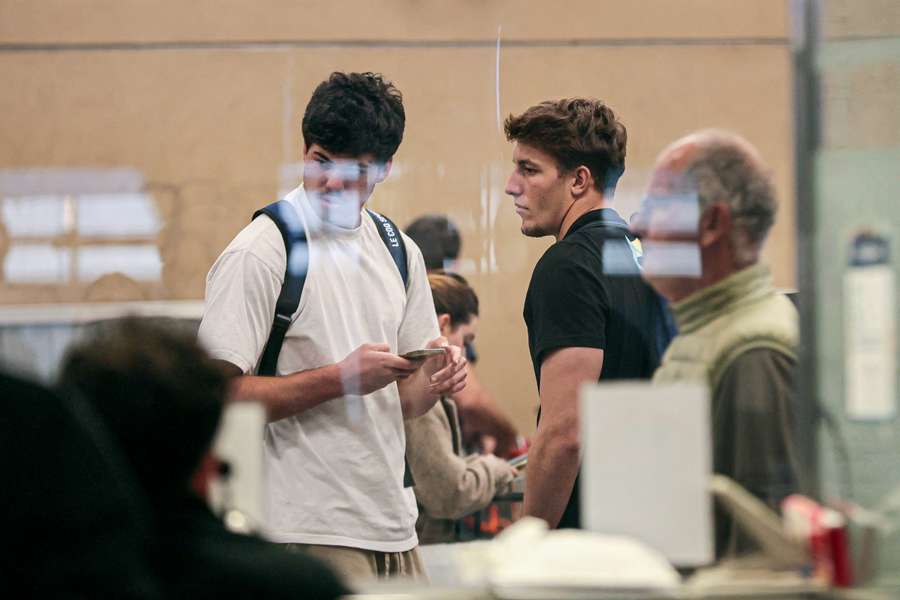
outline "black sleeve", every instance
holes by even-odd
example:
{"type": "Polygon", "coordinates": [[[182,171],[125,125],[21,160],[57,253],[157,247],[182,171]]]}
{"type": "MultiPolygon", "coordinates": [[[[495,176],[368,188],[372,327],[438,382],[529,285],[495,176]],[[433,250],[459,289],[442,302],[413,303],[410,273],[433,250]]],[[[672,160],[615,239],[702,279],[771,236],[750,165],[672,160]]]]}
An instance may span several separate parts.
{"type": "MultiPolygon", "coordinates": [[[[793,433],[795,386],[795,360],[773,350],[757,349],[744,353],[728,368],[713,395],[713,453],[714,471],[730,477],[777,512],[784,497],[800,490],[796,443],[793,433]]],[[[717,509],[716,520],[716,539],[717,555],[742,552],[753,548],[749,540],[741,538],[733,522],[717,509]]]]}
{"type": "Polygon", "coordinates": [[[606,344],[605,333],[609,301],[599,271],[591,268],[591,262],[579,255],[580,249],[566,244],[557,244],[549,249],[536,267],[528,293],[528,324],[533,356],[536,365],[540,364],[547,352],[564,347],[586,347],[604,349],[606,344]]]}

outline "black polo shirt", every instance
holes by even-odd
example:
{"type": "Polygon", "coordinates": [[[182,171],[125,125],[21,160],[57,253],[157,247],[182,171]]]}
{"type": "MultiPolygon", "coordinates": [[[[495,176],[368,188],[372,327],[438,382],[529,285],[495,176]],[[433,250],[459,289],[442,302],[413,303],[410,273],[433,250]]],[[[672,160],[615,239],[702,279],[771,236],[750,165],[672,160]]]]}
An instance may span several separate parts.
{"type": "MultiPolygon", "coordinates": [[[[540,368],[545,357],[553,350],[565,347],[586,347],[604,350],[603,364],[599,380],[649,379],[659,364],[663,352],[673,334],[670,317],[662,300],[641,277],[639,267],[633,255],[626,224],[613,209],[605,208],[586,213],[573,224],[563,239],[549,248],[535,266],[525,301],[524,317],[528,331],[529,348],[537,383],[540,389],[540,368]]],[[[577,480],[559,527],[579,527],[578,484],[577,480]]]]}

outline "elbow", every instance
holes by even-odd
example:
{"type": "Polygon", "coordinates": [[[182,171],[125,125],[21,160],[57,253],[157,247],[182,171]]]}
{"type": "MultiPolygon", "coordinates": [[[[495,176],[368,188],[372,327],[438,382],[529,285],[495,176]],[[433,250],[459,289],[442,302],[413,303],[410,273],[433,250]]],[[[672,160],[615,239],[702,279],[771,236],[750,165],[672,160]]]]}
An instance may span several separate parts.
{"type": "Polygon", "coordinates": [[[543,446],[546,450],[555,455],[566,457],[576,457],[580,454],[581,448],[577,422],[570,426],[549,428],[543,431],[539,430],[535,445],[543,446]]]}

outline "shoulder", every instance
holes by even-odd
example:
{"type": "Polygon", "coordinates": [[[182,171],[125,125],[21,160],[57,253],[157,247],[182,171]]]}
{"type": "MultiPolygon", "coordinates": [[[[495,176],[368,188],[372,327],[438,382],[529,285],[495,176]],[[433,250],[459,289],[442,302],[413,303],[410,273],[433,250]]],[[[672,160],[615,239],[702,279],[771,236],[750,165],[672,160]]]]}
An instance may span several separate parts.
{"type": "Polygon", "coordinates": [[[582,283],[598,283],[600,271],[596,259],[583,245],[566,240],[554,244],[547,249],[535,266],[529,287],[529,291],[538,291],[546,287],[559,288],[565,288],[582,283]]]}
{"type": "Polygon", "coordinates": [[[760,376],[767,379],[773,378],[784,379],[796,365],[795,357],[776,349],[763,347],[749,349],[736,357],[724,374],[723,378],[732,380],[739,378],[748,381],[758,380],[760,376]]]}
{"type": "Polygon", "coordinates": [[[796,361],[794,357],[772,348],[754,348],[746,351],[737,356],[724,373],[716,389],[716,395],[725,398],[730,398],[736,408],[747,410],[767,410],[767,408],[781,403],[784,398],[792,396],[795,389],[796,361]]]}
{"type": "Polygon", "coordinates": [[[286,260],[286,251],[284,241],[278,228],[272,220],[266,216],[262,215],[252,221],[240,231],[222,253],[222,257],[231,256],[253,256],[269,267],[278,272],[283,272],[286,260]]]}

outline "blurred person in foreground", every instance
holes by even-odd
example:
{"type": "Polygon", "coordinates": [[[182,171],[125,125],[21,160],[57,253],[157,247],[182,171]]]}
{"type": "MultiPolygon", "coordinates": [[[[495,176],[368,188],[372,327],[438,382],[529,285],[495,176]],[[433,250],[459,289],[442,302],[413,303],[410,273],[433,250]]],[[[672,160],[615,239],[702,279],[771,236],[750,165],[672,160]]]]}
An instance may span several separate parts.
{"type": "Polygon", "coordinates": [[[310,557],[290,553],[278,545],[256,537],[229,532],[191,487],[191,480],[211,446],[223,409],[228,378],[189,335],[168,325],[132,318],[98,324],[92,335],[72,346],[65,356],[60,378],[61,387],[77,401],[86,402],[106,425],[114,441],[120,446],[152,510],[151,563],[167,598],[258,597],[262,598],[337,597],[348,591],[325,565],[310,557]]]}
{"type": "MultiPolygon", "coordinates": [[[[774,288],[769,268],[760,261],[760,253],[776,214],[776,200],[771,178],[756,149],[745,140],[729,132],[707,130],[687,135],[666,148],[657,160],[645,202],[635,228],[644,243],[644,276],[670,303],[679,330],[654,376],[653,382],[703,381],[710,387],[712,408],[713,471],[730,477],[776,510],[783,498],[799,489],[799,473],[793,429],[798,315],[792,303],[774,288]]],[[[716,556],[738,554],[750,548],[732,520],[716,510],[716,556]]]]}
{"type": "Polygon", "coordinates": [[[0,598],[104,598],[147,599],[163,597],[148,560],[151,521],[150,513],[134,477],[115,443],[87,405],[70,401],[39,384],[0,373],[0,467],[4,476],[0,491],[0,598]]]}
{"type": "MultiPolygon", "coordinates": [[[[506,461],[492,454],[478,454],[466,455],[463,448],[457,406],[452,397],[442,396],[437,404],[424,415],[406,421],[407,457],[415,483],[414,490],[420,511],[417,527],[420,543],[427,544],[457,541],[456,520],[487,506],[495,496],[506,491],[516,475],[516,470],[506,461]]],[[[475,339],[478,326],[478,299],[474,291],[460,275],[432,273],[428,276],[441,333],[452,344],[460,346],[475,339]]]]}
{"type": "MultiPolygon", "coordinates": [[[[510,420],[503,412],[492,395],[479,381],[474,367],[479,359],[473,342],[466,342],[464,347],[469,364],[469,373],[465,388],[453,396],[459,414],[463,444],[469,448],[476,448],[486,453],[495,453],[500,456],[509,456],[519,450],[518,432],[510,420]]],[[[406,233],[421,249],[428,272],[456,272],[461,248],[461,238],[457,226],[445,215],[427,214],[417,218],[407,226],[406,233]]]]}
{"type": "Polygon", "coordinates": [[[199,337],[210,352],[234,378],[234,396],[239,399],[259,400],[266,406],[268,421],[264,434],[265,500],[269,538],[326,560],[350,580],[394,577],[424,579],[415,530],[417,510],[411,482],[405,475],[405,437],[403,420],[426,413],[441,395],[459,392],[465,386],[466,362],[463,352],[440,336],[422,255],[413,241],[391,227],[391,248],[405,248],[404,263],[396,262],[381,235],[385,231],[366,208],[378,185],[388,177],[406,125],[401,91],[377,73],[334,73],[315,88],[302,119],[303,151],[302,184],[285,196],[286,210],[306,233],[308,266],[299,303],[291,315],[275,315],[287,267],[287,248],[275,222],[267,216],[256,218],[233,239],[210,269],[199,337]],[[274,322],[283,325],[284,340],[274,376],[259,375],[259,367],[274,322]],[[398,355],[426,348],[444,351],[425,360],[408,360],[398,355]]]}
{"type": "Polygon", "coordinates": [[[505,122],[506,138],[514,143],[513,156],[514,169],[505,186],[521,219],[521,232],[528,237],[552,236],[555,240],[535,266],[525,300],[524,311],[529,347],[540,398],[538,425],[530,447],[524,513],[544,519],[552,527],[580,527],[578,478],[580,458],[578,391],[585,382],[651,378],[669,338],[663,302],[641,278],[627,225],[611,206],[615,187],[625,168],[627,130],[610,107],[596,99],[578,98],[541,102],[517,116],[510,115],[505,122]]]}

